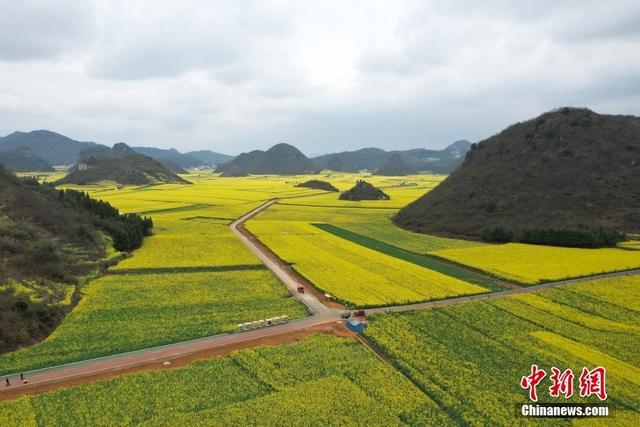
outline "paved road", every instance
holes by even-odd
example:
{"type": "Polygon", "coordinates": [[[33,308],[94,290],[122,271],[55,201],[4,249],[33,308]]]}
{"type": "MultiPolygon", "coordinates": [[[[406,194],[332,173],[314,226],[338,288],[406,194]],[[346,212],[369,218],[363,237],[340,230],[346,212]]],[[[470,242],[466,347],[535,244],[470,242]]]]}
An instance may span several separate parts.
{"type": "Polygon", "coordinates": [[[607,273],[581,278],[570,279],[517,288],[494,292],[472,295],[456,297],[434,301],[404,305],[376,308],[366,310],[367,314],[384,313],[411,311],[426,309],[474,301],[495,299],[512,295],[533,293],[542,290],[588,281],[613,277],[626,276],[640,274],[640,269],[636,269],[619,272],[607,273]]]}
{"type": "Polygon", "coordinates": [[[303,330],[316,326],[335,322],[337,318],[329,316],[312,316],[276,326],[239,333],[225,334],[156,347],[83,361],[27,372],[24,377],[28,379],[27,385],[21,382],[18,374],[1,377],[0,388],[0,400],[2,392],[49,383],[63,382],[67,380],[94,375],[100,373],[116,371],[139,366],[166,361],[179,356],[183,357],[201,351],[236,345],[247,342],[303,330]],[[11,387],[5,387],[5,378],[10,378],[11,387]]]}
{"type": "Polygon", "coordinates": [[[231,229],[238,237],[255,255],[259,257],[266,267],[273,272],[276,276],[287,288],[292,294],[295,299],[303,303],[313,314],[321,316],[326,315],[331,315],[338,316],[341,311],[327,307],[311,292],[299,293],[297,289],[299,285],[305,287],[305,283],[299,281],[299,278],[283,267],[277,260],[278,258],[267,248],[258,242],[248,233],[244,232],[244,223],[248,220],[276,203],[279,199],[272,199],[260,206],[244,215],[235,221],[230,226],[231,229]]]}
{"type": "MultiPolygon", "coordinates": [[[[340,321],[340,315],[344,310],[329,307],[322,302],[314,292],[298,293],[297,288],[305,285],[295,273],[287,269],[270,250],[259,242],[244,230],[243,223],[278,201],[274,198],[244,215],[230,225],[231,229],[245,245],[257,255],[261,260],[282,282],[290,291],[295,299],[303,303],[314,315],[285,324],[256,330],[214,336],[126,353],[53,367],[27,373],[29,384],[25,385],[21,384],[17,375],[10,376],[12,385],[9,389],[0,384],[0,395],[4,390],[55,382],[63,382],[68,379],[94,375],[99,373],[140,366],[197,352],[246,342],[272,336],[305,330],[316,326],[340,321]]],[[[511,295],[531,293],[550,288],[567,285],[589,280],[627,275],[640,274],[640,269],[624,272],[610,273],[587,277],[560,281],[490,293],[458,297],[429,302],[371,309],[366,310],[367,314],[419,310],[473,301],[493,299],[511,295]]],[[[7,377],[0,377],[1,382],[7,377]]]]}

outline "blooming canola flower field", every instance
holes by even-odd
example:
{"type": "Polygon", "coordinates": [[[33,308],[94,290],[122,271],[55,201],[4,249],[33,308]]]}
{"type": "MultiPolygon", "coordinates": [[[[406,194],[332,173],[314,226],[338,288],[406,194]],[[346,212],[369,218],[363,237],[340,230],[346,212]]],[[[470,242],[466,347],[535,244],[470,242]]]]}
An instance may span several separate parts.
{"type": "MultiPolygon", "coordinates": [[[[292,265],[294,269],[320,289],[353,306],[366,307],[402,304],[489,292],[489,289],[377,252],[331,234],[311,225],[315,223],[326,223],[373,235],[378,227],[385,239],[401,246],[406,241],[408,246],[424,253],[430,248],[474,246],[478,243],[415,234],[395,227],[390,218],[398,209],[419,197],[439,182],[443,177],[424,175],[396,178],[371,176],[365,179],[382,188],[391,196],[391,200],[353,202],[338,200],[337,193],[327,193],[301,198],[284,199],[248,222],[246,227],[281,258],[292,265]],[[356,224],[368,224],[363,229],[356,224]]],[[[348,189],[354,182],[354,176],[337,174],[331,177],[330,182],[340,189],[348,189]]]]}
{"type": "Polygon", "coordinates": [[[294,344],[239,351],[226,358],[195,362],[186,367],[162,372],[144,372],[6,402],[0,402],[0,425],[110,425],[114,423],[132,425],[264,425],[311,425],[348,424],[355,419],[368,424],[386,425],[421,424],[438,419],[437,405],[393,367],[382,363],[372,354],[354,340],[320,335],[316,335],[294,344]]]}
{"type": "MultiPolygon", "coordinates": [[[[601,364],[608,368],[609,403],[621,425],[638,425],[640,386],[640,278],[633,276],[597,280],[539,292],[409,313],[371,315],[365,334],[387,363],[354,340],[315,334],[296,343],[238,351],[224,358],[194,362],[182,368],[136,373],[0,403],[0,425],[108,425],[113,423],[135,425],[261,425],[314,425],[359,423],[377,425],[467,425],[512,424],[516,406],[526,402],[526,393],[518,385],[530,363],[574,369],[601,364]]],[[[80,188],[128,212],[137,212],[153,217],[154,233],[143,246],[100,278],[84,286],[82,300],[51,335],[39,344],[0,356],[0,373],[12,373],[228,332],[242,322],[281,315],[298,318],[309,314],[228,228],[232,221],[273,198],[281,199],[247,223],[247,229],[318,288],[353,306],[376,306],[407,303],[489,292],[490,289],[373,249],[313,224],[327,224],[421,256],[444,258],[513,281],[529,283],[638,267],[637,242],[630,242],[622,249],[587,250],[514,244],[498,245],[412,233],[395,227],[390,219],[398,210],[435,186],[444,177],[424,175],[398,178],[365,176],[391,196],[391,200],[359,202],[337,200],[339,195],[293,186],[309,179],[324,179],[344,191],[364,176],[357,174],[327,174],[310,176],[222,178],[210,173],[189,174],[192,185],[174,184],[118,188],[108,184],[80,188]]],[[[582,401],[576,396],[568,402],[599,403],[593,397],[582,401]]]]}
{"type": "Polygon", "coordinates": [[[407,376],[435,401],[451,423],[462,425],[513,425],[516,408],[528,401],[527,394],[519,385],[520,379],[534,363],[551,375],[550,367],[570,369],[576,374],[576,391],[579,386],[578,377],[583,367],[605,366],[607,372],[606,381],[609,399],[604,403],[594,396],[582,398],[577,391],[571,399],[549,397],[547,377],[537,388],[541,403],[608,404],[613,415],[603,425],[638,425],[640,421],[640,354],[637,349],[640,338],[640,276],[629,276],[586,282],[533,294],[507,297],[486,302],[468,303],[411,313],[374,317],[364,334],[407,376]]]}
{"type": "Polygon", "coordinates": [[[36,345],[0,356],[0,373],[18,372],[186,340],[235,330],[237,323],[285,314],[293,318],[307,316],[306,310],[289,298],[289,294],[266,270],[250,271],[201,272],[149,274],[117,274],[103,277],[86,286],[83,298],[79,304],[47,339],[36,345]]]}
{"type": "Polygon", "coordinates": [[[111,269],[111,274],[90,282],[83,288],[81,301],[50,336],[41,343],[0,356],[0,373],[9,373],[45,367],[227,332],[235,329],[237,324],[262,318],[284,315],[295,318],[308,315],[307,309],[290,298],[290,294],[228,228],[229,222],[276,195],[310,193],[278,181],[250,180],[244,184],[255,190],[245,191],[235,183],[226,187],[227,180],[213,180],[210,173],[200,178],[193,176],[194,185],[177,185],[173,184],[116,189],[109,185],[89,187],[91,194],[103,199],[128,212],[145,212],[154,219],[154,235],[146,239],[143,247],[135,251],[132,256],[111,269]]]}
{"type": "Polygon", "coordinates": [[[640,251],[612,248],[591,249],[569,248],[511,243],[501,245],[481,246],[457,249],[447,249],[431,252],[437,256],[482,270],[502,278],[525,284],[534,284],[546,281],[553,281],[568,278],[585,276],[615,271],[619,271],[640,268],[640,251]]]}
{"type": "Polygon", "coordinates": [[[363,247],[323,231],[305,222],[256,220],[249,223],[248,229],[279,256],[292,264],[297,271],[323,291],[327,292],[341,300],[357,306],[377,306],[399,304],[446,298],[454,296],[488,292],[488,289],[462,281],[457,279],[363,247]]]}

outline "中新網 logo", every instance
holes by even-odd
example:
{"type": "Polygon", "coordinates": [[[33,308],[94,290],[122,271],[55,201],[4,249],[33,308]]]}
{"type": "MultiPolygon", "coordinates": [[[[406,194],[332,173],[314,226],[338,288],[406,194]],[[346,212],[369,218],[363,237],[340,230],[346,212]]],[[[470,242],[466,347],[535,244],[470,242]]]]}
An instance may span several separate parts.
{"type": "MultiPolygon", "coordinates": [[[[580,397],[588,397],[595,395],[601,400],[607,400],[606,383],[606,369],[599,366],[590,370],[586,367],[583,368],[578,381],[579,393],[580,397]]],[[[570,368],[563,371],[553,366],[551,369],[552,374],[549,377],[551,384],[548,389],[550,397],[558,397],[562,395],[567,399],[573,396],[574,392],[574,373],[570,368]]],[[[537,386],[548,376],[546,371],[533,364],[530,370],[530,374],[522,377],[520,384],[522,388],[529,391],[529,397],[531,401],[538,402],[538,397],[537,386]]]]}

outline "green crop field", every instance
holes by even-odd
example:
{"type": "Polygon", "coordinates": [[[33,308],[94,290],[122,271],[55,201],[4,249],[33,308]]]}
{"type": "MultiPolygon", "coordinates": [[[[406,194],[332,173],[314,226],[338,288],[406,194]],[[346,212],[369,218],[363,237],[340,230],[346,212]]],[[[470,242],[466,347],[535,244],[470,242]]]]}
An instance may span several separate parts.
{"type": "Polygon", "coordinates": [[[421,424],[438,418],[436,405],[414,385],[390,366],[383,363],[354,340],[317,335],[293,344],[239,351],[226,358],[195,362],[187,367],[159,372],[139,373],[7,402],[0,402],[0,425],[109,425],[114,423],[122,425],[231,425],[292,425],[349,424],[355,419],[362,423],[380,425],[421,424]]]}
{"type": "MultiPolygon", "coordinates": [[[[460,425],[512,424],[519,404],[527,403],[527,393],[519,387],[520,377],[526,374],[534,362],[549,372],[552,366],[571,369],[579,374],[582,367],[606,366],[609,401],[615,419],[621,420],[620,425],[637,425],[640,420],[640,353],[637,348],[640,337],[640,277],[622,277],[583,283],[529,295],[508,297],[488,302],[463,304],[420,312],[374,317],[365,335],[390,358],[396,366],[436,402],[452,421],[460,425]]],[[[576,394],[570,401],[578,403],[598,403],[596,397],[582,398],[576,394]]],[[[538,387],[541,401],[553,402],[543,387],[538,387]]]]}

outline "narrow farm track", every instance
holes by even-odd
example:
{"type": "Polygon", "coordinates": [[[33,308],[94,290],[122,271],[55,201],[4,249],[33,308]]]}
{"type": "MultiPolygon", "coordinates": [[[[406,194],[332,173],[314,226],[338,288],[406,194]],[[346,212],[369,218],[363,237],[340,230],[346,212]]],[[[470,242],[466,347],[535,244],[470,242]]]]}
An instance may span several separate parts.
{"type": "MultiPolygon", "coordinates": [[[[161,346],[51,367],[25,373],[28,383],[24,385],[19,379],[19,374],[0,377],[2,382],[9,378],[12,386],[7,387],[0,385],[0,400],[13,399],[23,395],[32,395],[75,384],[101,380],[112,376],[145,369],[161,369],[166,361],[192,360],[226,354],[233,350],[261,345],[285,342],[292,337],[301,338],[308,334],[323,331],[343,336],[348,333],[343,325],[335,325],[344,322],[339,315],[345,311],[342,306],[324,297],[321,293],[244,228],[244,223],[277,202],[279,199],[272,199],[244,215],[230,224],[230,228],[238,237],[287,288],[295,298],[309,309],[311,316],[284,324],[255,330],[224,334],[161,346]],[[307,292],[301,293],[297,292],[299,286],[303,286],[307,292]]],[[[640,274],[640,269],[601,274],[488,293],[413,304],[366,309],[367,314],[399,312],[428,309],[462,303],[499,298],[511,295],[526,294],[585,281],[620,276],[640,274]]]]}

